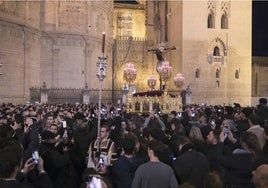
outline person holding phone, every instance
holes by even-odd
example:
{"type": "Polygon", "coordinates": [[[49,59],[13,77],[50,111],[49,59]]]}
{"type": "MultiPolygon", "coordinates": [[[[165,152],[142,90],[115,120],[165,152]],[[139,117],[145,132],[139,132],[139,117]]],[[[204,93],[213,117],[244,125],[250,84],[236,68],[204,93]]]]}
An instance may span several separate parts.
{"type": "Polygon", "coordinates": [[[88,154],[88,159],[87,168],[95,168],[95,169],[100,171],[100,173],[105,173],[105,169],[113,164],[113,162],[117,160],[118,156],[117,151],[115,145],[115,143],[111,140],[109,136],[110,132],[110,127],[106,124],[102,124],[100,130],[100,140],[96,139],[93,141],[91,143],[89,147],[88,154]],[[99,160],[101,156],[103,159],[103,166],[104,167],[100,168],[99,160]],[[99,148],[99,152],[98,150],[99,148]]]}
{"type": "Polygon", "coordinates": [[[258,138],[254,133],[247,131],[243,132],[240,137],[240,141],[242,148],[238,148],[233,151],[231,155],[224,155],[223,146],[224,148],[224,141],[227,137],[232,140],[232,133],[231,131],[226,135],[223,130],[220,135],[220,144],[218,144],[216,150],[217,158],[219,163],[224,169],[225,179],[225,183],[227,187],[239,187],[248,188],[253,187],[251,180],[252,176],[252,172],[256,167],[256,166],[265,162],[264,158],[265,159],[260,146],[258,143],[258,138]]]}
{"type": "Polygon", "coordinates": [[[23,149],[19,143],[15,140],[8,138],[2,138],[0,141],[0,187],[3,188],[9,187],[16,188],[53,188],[49,177],[45,171],[44,172],[43,162],[42,158],[39,157],[38,163],[35,163],[31,156],[28,160],[27,160],[23,167],[21,162],[23,157],[23,149]],[[33,179],[32,183],[25,181],[24,177],[29,176],[33,179]],[[35,167],[38,173],[37,176],[31,176],[32,173],[35,173],[35,167]]]}
{"type": "Polygon", "coordinates": [[[69,157],[68,149],[67,147],[63,148],[63,153],[60,152],[56,149],[55,144],[57,140],[56,139],[56,135],[50,131],[49,130],[45,130],[41,132],[41,141],[38,152],[39,152],[39,155],[43,158],[44,162],[44,168],[48,174],[51,179],[54,188],[61,188],[66,186],[67,184],[71,183],[73,183],[69,181],[75,181],[75,176],[74,173],[69,157]],[[74,178],[70,178],[73,176],[74,178]]]}
{"type": "Polygon", "coordinates": [[[39,141],[38,130],[34,123],[33,119],[31,117],[27,116],[25,117],[24,118],[24,132],[23,134],[18,141],[23,145],[24,149],[23,158],[23,162],[27,161],[31,156],[32,158],[32,151],[36,150],[37,149],[39,145],[39,141]]]}

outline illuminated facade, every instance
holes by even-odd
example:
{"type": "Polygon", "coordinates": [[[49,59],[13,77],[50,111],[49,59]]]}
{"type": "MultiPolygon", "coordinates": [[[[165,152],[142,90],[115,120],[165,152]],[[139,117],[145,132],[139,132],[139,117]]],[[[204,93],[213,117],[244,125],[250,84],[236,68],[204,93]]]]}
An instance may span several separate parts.
{"type": "MultiPolygon", "coordinates": [[[[86,85],[89,90],[97,89],[96,64],[101,53],[101,42],[102,32],[105,31],[106,37],[105,55],[107,56],[108,72],[103,84],[104,90],[122,90],[126,83],[123,79],[123,69],[128,62],[134,64],[137,71],[137,77],[134,83],[137,92],[143,92],[150,89],[147,84],[147,79],[152,75],[159,77],[156,68],[158,59],[155,54],[147,50],[175,46],[176,50],[164,51],[163,56],[171,65],[173,69],[173,76],[167,84],[167,90],[177,90],[172,80],[177,73],[181,73],[185,77],[184,90],[188,85],[192,91],[192,103],[221,104],[231,104],[238,101],[241,105],[251,105],[251,69],[251,15],[252,1],[239,1],[201,0],[199,1],[141,1],[137,4],[120,4],[109,1],[4,1],[0,3],[0,59],[0,102],[12,101],[10,102],[20,103],[31,100],[31,93],[29,88],[41,87],[44,81],[47,88],[59,88],[66,89],[70,88],[77,89],[83,89],[86,85]]],[[[96,101],[92,92],[90,102],[96,101]]],[[[159,89],[159,81],[154,88],[159,89]]]]}

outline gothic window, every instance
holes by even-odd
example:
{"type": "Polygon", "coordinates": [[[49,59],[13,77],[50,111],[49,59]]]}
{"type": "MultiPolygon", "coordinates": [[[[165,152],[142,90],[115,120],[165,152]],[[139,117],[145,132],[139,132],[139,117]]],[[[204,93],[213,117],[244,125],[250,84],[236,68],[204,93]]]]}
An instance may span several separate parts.
{"type": "Polygon", "coordinates": [[[199,78],[200,76],[200,69],[198,68],[196,68],[195,75],[196,78],[199,78]]]}
{"type": "Polygon", "coordinates": [[[239,79],[239,70],[236,70],[235,73],[235,79],[239,79]]]}
{"type": "Polygon", "coordinates": [[[215,18],[213,14],[214,13],[210,13],[208,16],[208,18],[207,23],[208,21],[207,26],[209,28],[215,28],[215,18]]]}
{"type": "Polygon", "coordinates": [[[216,88],[219,88],[220,87],[220,83],[218,79],[216,82],[216,88]]]}
{"type": "Polygon", "coordinates": [[[221,29],[228,29],[228,19],[226,14],[224,13],[221,18],[221,29]]]}
{"type": "Polygon", "coordinates": [[[216,46],[215,48],[214,46],[213,55],[214,56],[220,56],[220,51],[218,46],[216,46]]]}
{"type": "Polygon", "coordinates": [[[216,78],[220,78],[220,70],[218,68],[216,71],[216,78]]]}

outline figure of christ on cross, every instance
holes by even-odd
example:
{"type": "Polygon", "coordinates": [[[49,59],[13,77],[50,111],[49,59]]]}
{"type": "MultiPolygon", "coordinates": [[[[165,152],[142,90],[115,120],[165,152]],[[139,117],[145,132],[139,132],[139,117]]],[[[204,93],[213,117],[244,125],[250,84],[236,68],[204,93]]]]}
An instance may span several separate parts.
{"type": "Polygon", "coordinates": [[[157,69],[157,68],[161,66],[163,61],[165,61],[164,56],[163,58],[163,54],[164,54],[169,51],[172,50],[176,50],[176,47],[174,46],[172,47],[163,47],[152,49],[148,49],[147,52],[154,52],[156,55],[158,62],[157,61],[156,71],[157,69]]]}
{"type": "MultiPolygon", "coordinates": [[[[159,74],[158,69],[158,68],[162,66],[162,62],[166,61],[165,60],[163,56],[163,54],[164,54],[169,51],[174,50],[176,50],[176,47],[175,46],[171,47],[165,47],[161,46],[158,48],[152,49],[148,49],[147,52],[151,52],[155,53],[156,56],[158,61],[156,66],[156,70],[159,74]]],[[[163,88],[164,86],[162,85],[162,81],[160,78],[160,88],[161,92],[164,88],[163,88]]]]}

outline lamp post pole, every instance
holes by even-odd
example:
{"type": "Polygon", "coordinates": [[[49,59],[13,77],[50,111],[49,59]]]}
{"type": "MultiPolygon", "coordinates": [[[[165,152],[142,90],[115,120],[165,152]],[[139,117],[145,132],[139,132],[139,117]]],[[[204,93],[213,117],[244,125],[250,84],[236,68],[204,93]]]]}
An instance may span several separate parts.
{"type": "Polygon", "coordinates": [[[98,110],[98,133],[97,138],[98,142],[97,153],[100,153],[100,143],[101,139],[100,136],[101,118],[101,110],[102,92],[102,83],[104,79],[106,76],[107,66],[106,59],[108,59],[104,56],[105,42],[105,32],[103,32],[102,35],[102,54],[99,58],[98,56],[99,61],[97,63],[97,76],[99,80],[99,93],[98,110]]]}

